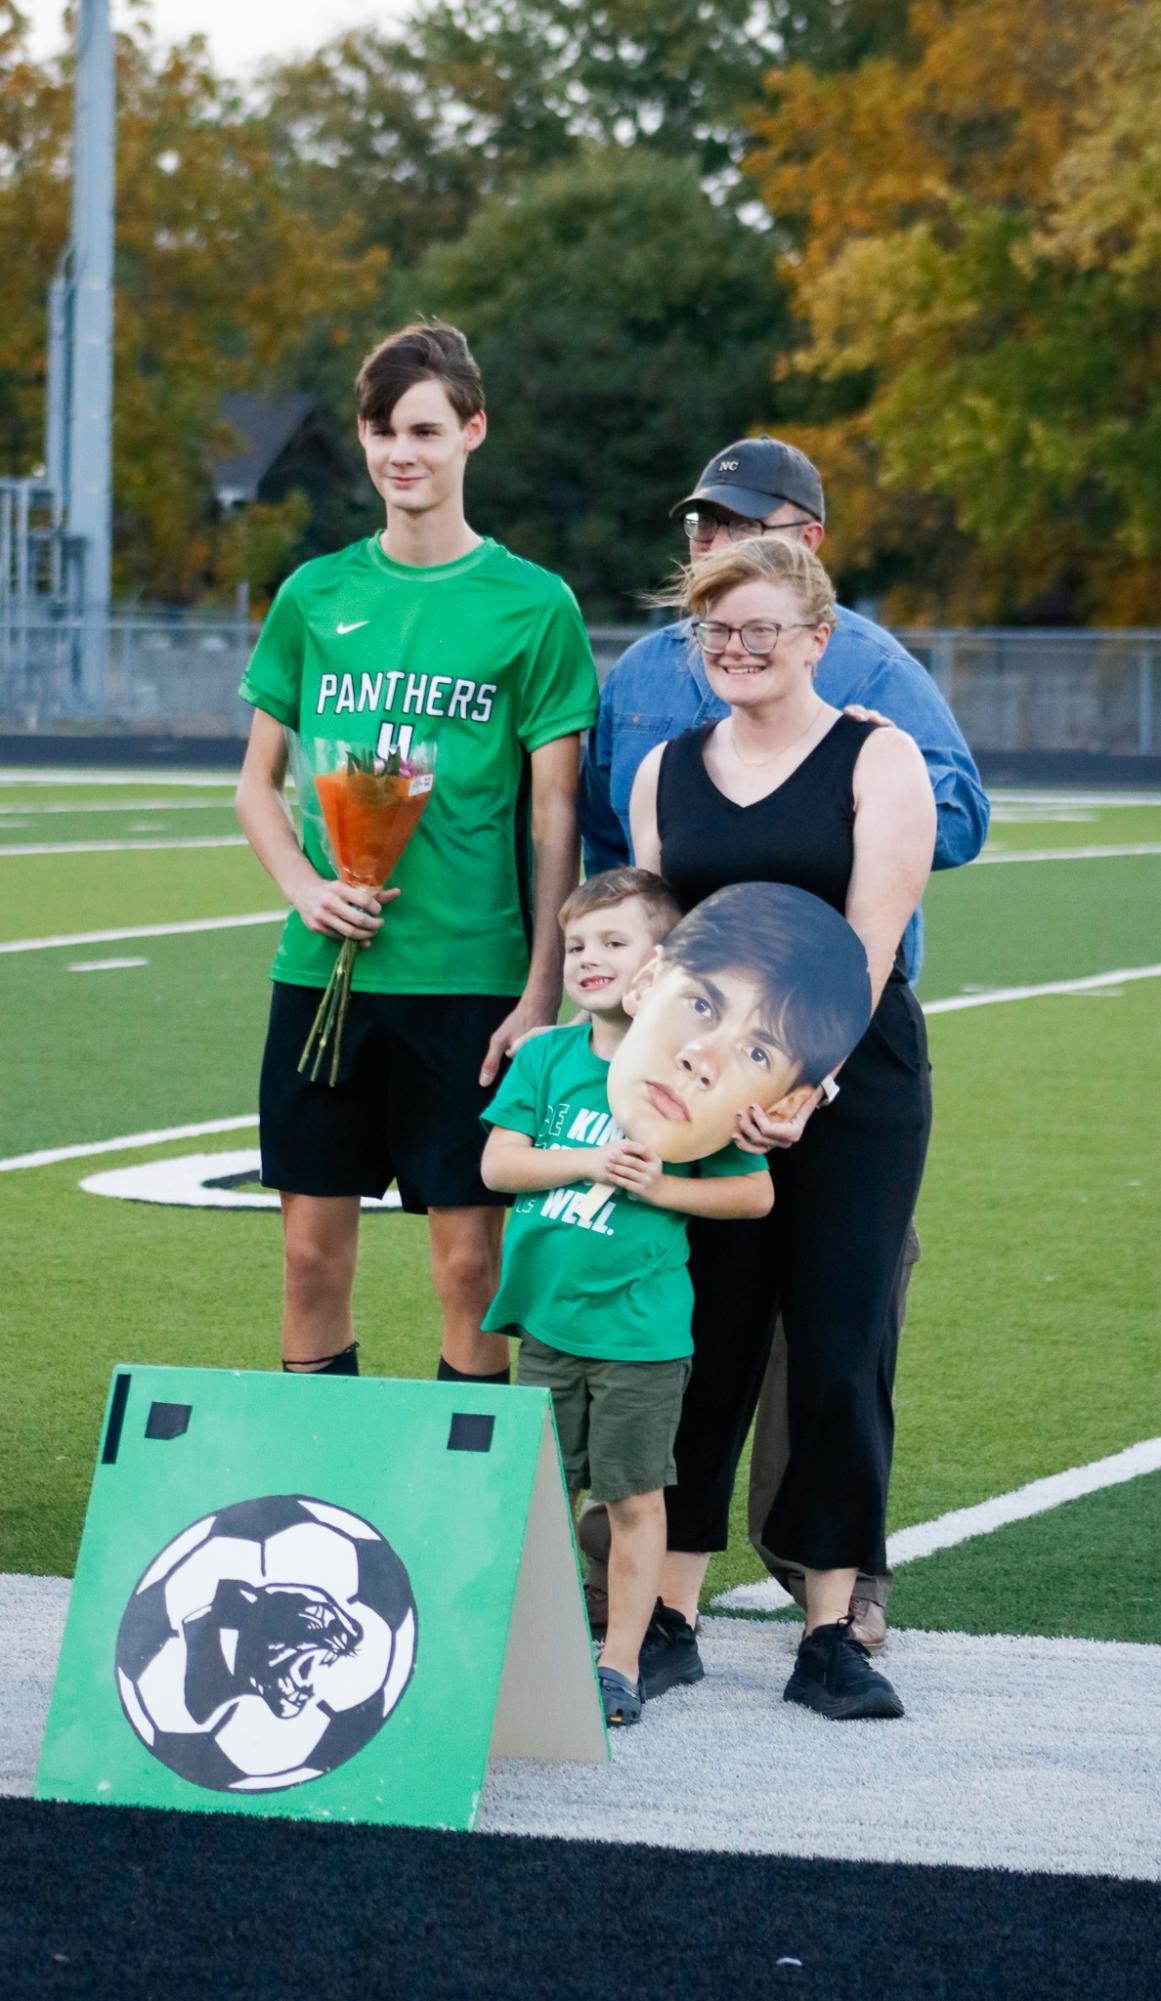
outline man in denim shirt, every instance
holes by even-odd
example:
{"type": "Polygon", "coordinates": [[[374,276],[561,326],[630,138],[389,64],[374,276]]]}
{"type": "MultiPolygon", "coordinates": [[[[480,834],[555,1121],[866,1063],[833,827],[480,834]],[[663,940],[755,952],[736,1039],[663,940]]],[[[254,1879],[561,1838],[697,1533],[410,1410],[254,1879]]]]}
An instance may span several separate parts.
{"type": "MultiPolygon", "coordinates": [[[[629,801],[638,765],[655,745],[729,713],[709,689],[689,619],[650,632],[629,647],[607,675],[581,775],[580,815],[586,872],[592,874],[630,861],[629,801]]],[[[937,806],[934,869],[954,868],[975,859],[986,838],[990,810],[975,764],[954,717],[926,671],[886,629],[839,605],[836,625],[816,672],[819,697],[839,708],[875,710],[915,738],[926,762],[937,806]]],[[[670,511],[682,519],[694,561],[729,540],[776,532],[817,551],[826,531],[822,480],[811,460],[790,444],[765,436],[732,443],[710,460],[693,492],[670,511]]],[[[764,1548],[759,1537],[785,1465],[785,1347],[779,1324],[759,1404],[752,1455],[749,1518],[751,1539],[768,1568],[797,1595],[798,1578],[764,1548]]],[[[852,1604],[857,1638],[880,1647],[887,1631],[883,1609],[891,1578],[860,1578],[852,1604]]],[[[924,956],[922,909],[914,914],[903,937],[908,976],[916,983],[924,956]]],[[[600,1551],[604,1510],[581,1517],[581,1545],[600,1551]]],[[[652,1638],[661,1656],[681,1651],[684,1638],[663,1625],[652,1638]]],[[[920,1253],[913,1227],[901,1278],[900,1323],[911,1266],[920,1253]]],[[[599,1569],[588,1578],[591,1605],[601,1581],[599,1569]]],[[[661,1663],[666,1687],[678,1663],[661,1663]]]]}

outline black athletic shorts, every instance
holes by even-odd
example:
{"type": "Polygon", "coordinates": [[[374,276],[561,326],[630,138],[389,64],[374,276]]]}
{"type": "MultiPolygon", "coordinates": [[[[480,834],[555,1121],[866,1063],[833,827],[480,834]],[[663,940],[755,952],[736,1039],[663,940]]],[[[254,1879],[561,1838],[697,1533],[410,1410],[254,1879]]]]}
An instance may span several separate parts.
{"type": "Polygon", "coordinates": [[[380,1195],[395,1181],[405,1210],[505,1205],[510,1198],[486,1188],[478,1173],[485,1136],[480,1117],[496,1086],[481,1087],[477,1078],[491,1035],[516,1004],[513,996],[352,994],[343,1035],[340,1071],[336,1086],[300,1075],[297,1067],[321,998],[321,991],[275,981],[260,1083],[260,1134],[263,1184],[284,1192],[319,1196],[380,1195]]]}

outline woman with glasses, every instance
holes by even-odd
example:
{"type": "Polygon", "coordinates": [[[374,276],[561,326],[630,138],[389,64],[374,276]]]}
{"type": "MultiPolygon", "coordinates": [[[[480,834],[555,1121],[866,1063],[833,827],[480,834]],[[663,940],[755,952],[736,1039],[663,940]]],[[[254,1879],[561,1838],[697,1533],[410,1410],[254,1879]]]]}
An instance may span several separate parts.
{"type": "MultiPolygon", "coordinates": [[[[806,1631],[784,1696],[834,1718],[902,1715],[902,1703],[850,1631],[849,1605],[857,1572],[884,1571],[898,1277],[930,1128],[930,1086],[923,1016],[907,980],[901,941],[932,866],[936,808],[923,756],[907,734],[839,711],[816,693],[815,673],[836,620],[832,586],[816,555],[798,543],[770,536],[725,543],[684,572],[678,600],[692,616],[708,682],[729,713],[648,753],[633,785],[631,817],[636,862],[665,875],[686,910],[728,883],[759,880],[794,883],[843,911],[867,950],[875,1009],[870,1028],[833,1085],[789,1124],[753,1112],[743,1119],[740,1140],[770,1152],[777,1201],[762,1223],[690,1226],[691,1268],[695,1290],[695,1360],[676,1448],[678,1483],[668,1493],[669,1551],[653,1648],[669,1658],[662,1685],[699,1678],[694,1622],[709,1554],[726,1546],[732,1484],[757,1397],[774,1317],[780,1310],[787,1338],[790,1455],[762,1541],[805,1575],[806,1631]]],[[[697,1073],[696,1029],[682,1058],[697,1073]]]]}

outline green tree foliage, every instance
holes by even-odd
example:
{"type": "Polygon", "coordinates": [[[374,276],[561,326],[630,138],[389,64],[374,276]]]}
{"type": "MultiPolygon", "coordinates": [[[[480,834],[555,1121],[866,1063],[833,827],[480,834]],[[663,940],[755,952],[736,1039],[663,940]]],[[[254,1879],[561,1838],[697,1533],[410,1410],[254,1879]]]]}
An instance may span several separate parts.
{"type": "MultiPolygon", "coordinates": [[[[303,528],[304,506],[293,496],[272,510],[250,510],[248,522],[217,522],[212,501],[212,461],[232,441],[215,418],[224,391],[244,387],[270,394],[293,384],[300,343],[315,338],[345,347],[348,327],[334,309],[338,298],[357,311],[379,287],[387,260],[382,250],[354,251],[345,229],[310,229],[286,199],[262,125],[214,70],[199,39],[164,53],[138,23],[116,44],[118,101],[114,433],[115,582],[119,590],[176,602],[231,588],[243,576],[260,591],[279,575],[303,528]]],[[[6,270],[6,311],[0,336],[0,411],[8,471],[29,472],[41,457],[45,361],[45,293],[68,231],[71,82],[68,64],[31,62],[23,20],[9,9],[0,41],[0,250],[6,270]]]]}
{"type": "Polygon", "coordinates": [[[1161,168],[1152,102],[1161,50],[1161,0],[917,0],[909,18],[915,53],[872,60],[846,76],[823,78],[801,66],[772,79],[752,164],[765,200],[795,228],[796,250],[783,266],[807,332],[792,391],[809,422],[800,434],[842,496],[840,526],[843,567],[869,581],[891,585],[895,611],[976,622],[1021,615],[1136,621],[1155,617],[1154,563],[1161,541],[1161,396],[1156,204],[1161,168]]]}
{"type": "Polygon", "coordinates": [[[591,615],[639,617],[641,588],[658,581],[685,545],[667,510],[689,488],[712,449],[748,429],[766,402],[770,356],[785,322],[765,240],[710,203],[692,166],[650,152],[590,147],[571,163],[530,175],[517,195],[486,200],[458,243],[432,250],[415,275],[413,304],[463,325],[481,362],[494,431],[470,468],[469,497],[472,521],[569,577],[591,615]]]}

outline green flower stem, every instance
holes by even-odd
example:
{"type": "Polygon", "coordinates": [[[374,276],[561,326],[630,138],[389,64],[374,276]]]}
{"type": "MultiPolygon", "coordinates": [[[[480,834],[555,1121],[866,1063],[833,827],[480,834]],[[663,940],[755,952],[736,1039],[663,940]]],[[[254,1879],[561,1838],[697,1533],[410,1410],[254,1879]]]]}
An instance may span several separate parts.
{"type": "Polygon", "coordinates": [[[338,1079],[342,1035],[348,1009],[356,945],[355,940],[345,940],[341,946],[334,967],[308,1035],[298,1066],[300,1075],[314,1056],[309,1079],[316,1083],[329,1045],[331,1049],[329,1084],[334,1087],[338,1079]]]}

